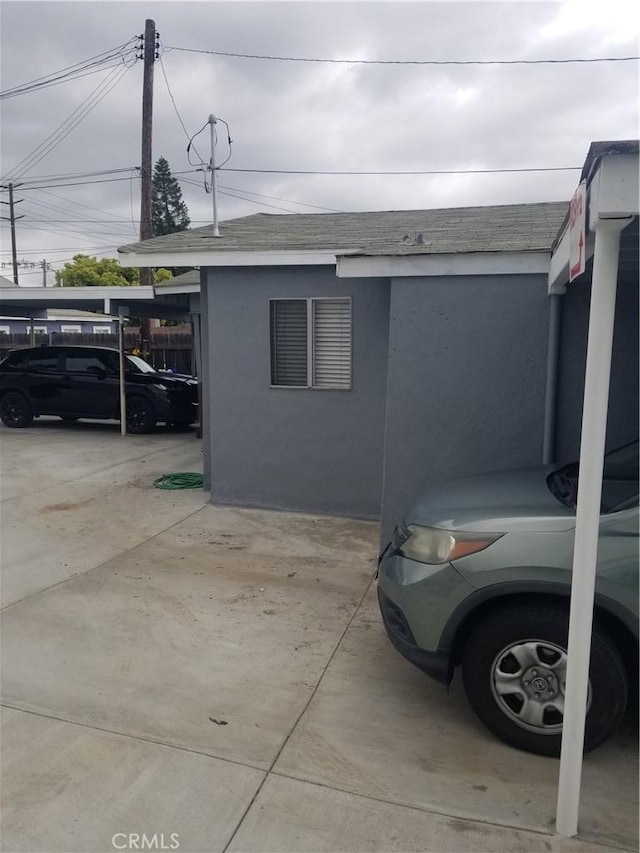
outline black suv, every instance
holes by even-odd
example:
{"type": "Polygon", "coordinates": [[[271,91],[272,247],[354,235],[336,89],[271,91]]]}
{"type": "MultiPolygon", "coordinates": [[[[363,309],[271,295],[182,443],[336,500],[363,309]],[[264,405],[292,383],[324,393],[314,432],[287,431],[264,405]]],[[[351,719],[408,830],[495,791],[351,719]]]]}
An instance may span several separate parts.
{"type": "MultiPolygon", "coordinates": [[[[67,421],[74,421],[80,418],[105,419],[120,419],[119,376],[119,352],[113,348],[81,346],[41,346],[12,351],[0,364],[0,418],[6,426],[16,428],[28,427],[38,415],[56,415],[67,421]]],[[[192,424],[197,418],[197,381],[189,376],[159,372],[138,356],[127,354],[125,358],[126,427],[130,433],[145,433],[153,430],[157,422],[180,426],[192,424]]]]}

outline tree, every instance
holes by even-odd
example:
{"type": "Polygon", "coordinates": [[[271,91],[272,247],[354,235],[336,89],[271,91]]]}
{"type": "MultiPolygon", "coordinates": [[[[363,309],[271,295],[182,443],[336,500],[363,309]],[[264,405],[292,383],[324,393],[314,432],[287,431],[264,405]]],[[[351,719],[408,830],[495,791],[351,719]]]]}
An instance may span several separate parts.
{"type": "Polygon", "coordinates": [[[172,176],[167,159],[161,156],[155,165],[152,182],[152,223],[154,236],[160,236],[185,230],[191,225],[187,207],[183,200],[179,182],[172,176]]]}
{"type": "MultiPolygon", "coordinates": [[[[134,286],[139,284],[139,268],[122,268],[117,259],[109,258],[99,259],[81,254],[76,254],[71,262],[66,263],[62,269],[56,272],[56,282],[57,286],[74,287],[101,286],[134,286]]],[[[158,269],[154,274],[154,282],[163,281],[172,277],[170,271],[163,269],[158,269]]]]}
{"type": "Polygon", "coordinates": [[[67,262],[61,270],[56,272],[56,282],[57,286],[74,287],[99,286],[130,286],[139,284],[139,270],[135,268],[123,268],[116,259],[110,258],[101,259],[81,254],[76,254],[71,262],[67,262]]]}

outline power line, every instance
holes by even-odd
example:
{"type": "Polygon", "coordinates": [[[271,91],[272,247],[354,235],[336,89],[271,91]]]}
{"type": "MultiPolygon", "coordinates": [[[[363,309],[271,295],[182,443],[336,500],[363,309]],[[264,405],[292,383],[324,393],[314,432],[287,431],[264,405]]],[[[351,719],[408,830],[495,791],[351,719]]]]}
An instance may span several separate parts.
{"type": "MultiPolygon", "coordinates": [[[[51,205],[52,209],[57,209],[67,214],[69,205],[73,205],[77,207],[89,210],[113,217],[111,221],[114,224],[129,224],[128,218],[117,214],[90,206],[62,196],[60,196],[47,190],[38,190],[43,194],[62,201],[65,203],[66,207],[62,208],[58,206],[51,205]]],[[[134,225],[134,233],[136,230],[135,223],[134,225]]]]}
{"type": "Polygon", "coordinates": [[[135,47],[131,45],[135,38],[131,38],[122,45],[70,66],[0,92],[0,100],[10,98],[22,94],[43,89],[70,80],[77,79],[107,68],[112,68],[127,62],[135,52],[135,47]]]}
{"type": "MultiPolygon", "coordinates": [[[[299,211],[293,210],[279,206],[256,200],[257,199],[247,198],[243,195],[238,195],[231,191],[226,191],[219,186],[220,194],[230,197],[249,202],[258,206],[263,207],[280,210],[289,213],[299,213],[299,211]]],[[[200,186],[199,183],[190,179],[183,179],[182,183],[187,183],[196,186],[200,186]]],[[[298,204],[298,202],[291,202],[285,199],[281,199],[268,196],[263,196],[266,198],[270,198],[288,203],[298,204]]],[[[233,190],[233,188],[225,188],[228,190],[233,190]]],[[[319,208],[325,210],[331,210],[326,208],[319,208]]],[[[318,207],[314,205],[310,205],[313,207],[318,207]]],[[[340,211],[331,211],[335,213],[340,211]]]]}
{"type": "Polygon", "coordinates": [[[346,176],[351,175],[380,176],[391,175],[395,176],[440,175],[519,173],[553,172],[564,171],[580,171],[582,166],[574,167],[538,167],[494,169],[469,169],[435,170],[380,171],[344,171],[310,170],[260,169],[246,169],[226,167],[220,170],[226,172],[273,174],[318,175],[329,175],[346,176]]]}
{"type": "MultiPolygon", "coordinates": [[[[279,197],[276,197],[239,188],[218,184],[219,189],[223,194],[238,193],[242,193],[246,195],[269,199],[273,201],[280,201],[289,204],[293,204],[312,208],[329,212],[340,213],[345,211],[343,211],[314,204],[296,201],[279,197]],[[224,193],[225,190],[229,192],[224,193]]],[[[188,179],[183,179],[183,183],[188,183],[196,186],[200,186],[198,182],[188,179]]],[[[259,203],[250,198],[245,200],[259,204],[259,203]]],[[[238,198],[242,198],[242,196],[235,196],[238,198]]]]}
{"type": "MultiPolygon", "coordinates": [[[[438,170],[394,171],[333,171],[311,170],[257,169],[245,169],[226,167],[220,170],[224,172],[253,173],[258,174],[276,174],[358,176],[400,176],[480,174],[523,173],[557,172],[562,171],[580,171],[582,166],[574,167],[545,167],[504,169],[438,170]]],[[[105,183],[136,180],[136,176],[74,182],[47,184],[40,186],[27,185],[20,191],[26,191],[73,186],[86,186],[105,183]]],[[[195,169],[181,172],[173,172],[174,175],[192,174],[201,170],[195,169]]]]}
{"type": "Polygon", "coordinates": [[[162,58],[160,54],[159,62],[163,75],[168,93],[180,124],[188,141],[203,165],[205,164],[205,162],[196,148],[191,142],[192,138],[189,134],[179,112],[173,95],[171,90],[166,72],[162,58]]]}
{"type": "MultiPolygon", "coordinates": [[[[226,167],[220,171],[227,172],[262,174],[279,174],[345,176],[400,176],[486,174],[521,173],[532,173],[570,171],[580,171],[582,166],[574,167],[542,167],[494,169],[422,170],[400,171],[345,171],[311,170],[259,169],[245,169],[226,167]]],[[[26,185],[20,189],[25,192],[35,190],[73,186],[88,186],[98,184],[135,180],[137,176],[125,177],[62,183],[47,184],[40,186],[26,185]]],[[[174,175],[192,174],[201,170],[195,169],[181,172],[173,172],[174,175]]],[[[200,186],[198,182],[191,182],[195,185],[200,186]]]]}
{"type": "Polygon", "coordinates": [[[69,186],[88,186],[98,184],[135,180],[137,176],[128,176],[130,177],[111,178],[96,180],[63,183],[45,184],[41,186],[25,186],[24,191],[36,190],[54,188],[61,188],[69,186]]]}
{"type": "Polygon", "coordinates": [[[461,66],[526,65],[618,62],[625,62],[638,60],[640,56],[549,59],[479,60],[381,60],[347,59],[315,58],[249,54],[181,47],[177,46],[166,46],[166,50],[174,50],[234,58],[291,62],[323,63],[332,64],[375,65],[444,66],[457,65],[461,66]]]}
{"type": "MultiPolygon", "coordinates": [[[[58,218],[40,219],[33,219],[29,217],[28,221],[33,223],[42,222],[53,223],[57,225],[67,222],[74,224],[72,220],[59,219],[59,213],[65,214],[69,211],[62,208],[57,205],[53,205],[47,202],[30,197],[27,201],[27,212],[30,213],[29,205],[34,205],[43,208],[46,213],[58,215],[58,218]]],[[[105,226],[102,230],[105,236],[111,236],[118,238],[126,231],[128,237],[129,232],[129,224],[127,220],[119,222],[110,220],[105,222],[105,226]]],[[[75,221],[80,224],[90,223],[90,220],[84,219],[75,221]]],[[[36,215],[43,216],[39,211],[35,211],[36,215]]]]}
{"type": "Polygon", "coordinates": [[[102,239],[106,237],[113,237],[114,240],[126,239],[130,239],[130,233],[121,232],[122,236],[115,234],[106,234],[103,230],[99,232],[93,229],[71,228],[55,228],[56,221],[53,221],[48,228],[43,227],[39,225],[32,225],[27,222],[21,222],[21,228],[65,236],[74,235],[78,235],[85,239],[87,238],[96,239],[102,239]]]}
{"type": "Polygon", "coordinates": [[[293,214],[299,213],[299,211],[284,207],[267,203],[235,194],[236,193],[226,192],[220,189],[220,194],[223,195],[241,200],[263,207],[274,209],[293,214]]]}
{"type": "Polygon", "coordinates": [[[94,171],[73,173],[46,175],[35,176],[31,178],[21,180],[19,185],[25,186],[47,180],[59,180],[73,178],[101,176],[120,173],[131,172],[132,169],[140,169],[136,166],[130,166],[128,167],[111,169],[94,171]]]}
{"type": "Polygon", "coordinates": [[[31,169],[67,137],[97,105],[120,81],[129,69],[125,67],[124,69],[111,71],[64,121],[35,149],[15,166],[4,179],[15,181],[31,169]]]}
{"type": "Polygon", "coordinates": [[[225,186],[218,184],[218,187],[222,190],[229,190],[272,200],[277,201],[282,201],[286,203],[299,205],[322,210],[328,212],[341,213],[345,211],[335,209],[310,203],[301,202],[293,200],[276,197],[238,188],[225,186]]]}
{"type": "MultiPolygon", "coordinates": [[[[74,251],[78,253],[82,251],[89,251],[98,250],[113,251],[113,248],[111,244],[102,244],[95,246],[79,246],[81,247],[69,246],[54,248],[49,247],[23,251],[19,252],[21,256],[34,254],[39,255],[43,253],[47,253],[65,251],[74,251]]],[[[52,262],[53,263],[61,263],[73,259],[72,257],[65,259],[59,259],[52,262]]],[[[2,251],[0,254],[11,254],[11,251],[2,251]]]]}

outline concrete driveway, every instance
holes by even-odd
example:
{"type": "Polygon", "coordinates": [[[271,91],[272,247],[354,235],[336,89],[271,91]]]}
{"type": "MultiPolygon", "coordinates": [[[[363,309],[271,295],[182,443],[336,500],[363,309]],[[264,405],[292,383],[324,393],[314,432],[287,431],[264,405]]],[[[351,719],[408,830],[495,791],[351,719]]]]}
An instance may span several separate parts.
{"type": "Polygon", "coordinates": [[[456,680],[449,693],[401,659],[384,637],[374,599],[377,525],[343,519],[210,506],[203,491],[159,491],[151,483],[160,473],[201,470],[201,447],[193,433],[120,438],[117,425],[40,420],[29,430],[0,432],[2,469],[2,850],[7,851],[97,851],[174,848],[183,851],[552,851],[637,850],[637,740],[632,719],[618,736],[585,759],[581,839],[563,840],[553,834],[558,761],[519,753],[496,741],[474,718],[456,680]]]}

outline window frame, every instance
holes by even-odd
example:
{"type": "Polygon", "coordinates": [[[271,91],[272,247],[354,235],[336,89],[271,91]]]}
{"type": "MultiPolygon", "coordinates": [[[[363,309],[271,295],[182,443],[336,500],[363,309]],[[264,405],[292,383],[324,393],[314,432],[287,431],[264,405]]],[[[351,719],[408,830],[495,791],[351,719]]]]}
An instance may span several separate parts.
{"type": "Polygon", "coordinates": [[[60,329],[60,334],[82,334],[82,329],[81,325],[77,324],[61,324],[60,329]]]}
{"type": "Polygon", "coordinates": [[[282,297],[269,297],[268,304],[269,352],[269,389],[328,391],[353,391],[353,300],[351,296],[310,297],[284,296],[282,297]],[[307,341],[307,385],[283,385],[273,384],[272,379],[271,349],[273,344],[271,323],[272,317],[272,303],[282,301],[298,301],[306,303],[307,341]],[[350,334],[349,341],[349,385],[317,385],[313,384],[315,361],[315,330],[313,306],[318,302],[347,302],[349,307],[350,334]]]}

